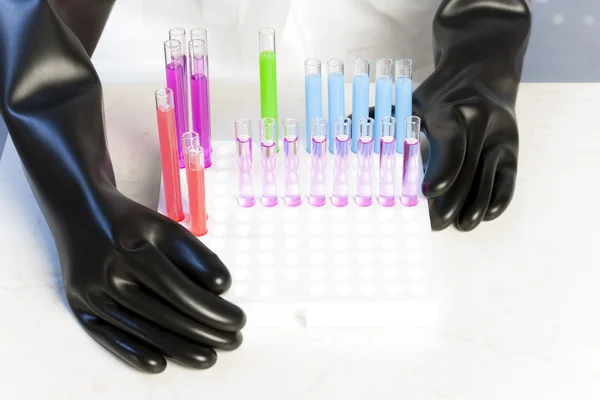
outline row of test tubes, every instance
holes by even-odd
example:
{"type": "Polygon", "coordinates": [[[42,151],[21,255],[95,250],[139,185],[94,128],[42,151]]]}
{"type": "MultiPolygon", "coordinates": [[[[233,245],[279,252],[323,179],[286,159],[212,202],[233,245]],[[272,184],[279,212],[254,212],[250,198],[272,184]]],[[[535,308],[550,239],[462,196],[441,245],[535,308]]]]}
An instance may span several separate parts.
{"type": "MultiPolygon", "coordinates": [[[[373,154],[377,143],[379,158],[379,184],[378,201],[381,206],[390,207],[396,204],[396,143],[400,141],[403,148],[403,166],[402,187],[400,199],[402,205],[412,207],[418,205],[419,187],[421,172],[419,135],[421,121],[419,117],[413,116],[406,117],[404,121],[404,140],[398,140],[396,136],[397,120],[392,116],[381,118],[379,126],[381,134],[378,143],[374,139],[374,118],[363,117],[358,120],[357,154],[356,205],[363,207],[371,206],[373,197],[373,154]]],[[[310,157],[309,204],[316,207],[324,206],[327,202],[327,160],[329,123],[327,118],[317,117],[311,121],[310,157]]],[[[348,178],[350,163],[351,148],[350,143],[352,124],[351,118],[340,117],[333,123],[334,129],[333,151],[334,156],[331,204],[337,207],[343,207],[349,205],[349,189],[348,178]]],[[[278,204],[276,132],[277,122],[274,118],[264,117],[259,120],[260,144],[261,194],[261,204],[266,207],[272,207],[278,204]]],[[[282,119],[284,166],[284,203],[294,208],[302,203],[300,177],[299,140],[298,136],[299,124],[295,119],[282,119]]],[[[256,203],[254,194],[251,121],[247,119],[239,119],[234,122],[238,159],[238,204],[243,207],[252,207],[256,203]]]]}

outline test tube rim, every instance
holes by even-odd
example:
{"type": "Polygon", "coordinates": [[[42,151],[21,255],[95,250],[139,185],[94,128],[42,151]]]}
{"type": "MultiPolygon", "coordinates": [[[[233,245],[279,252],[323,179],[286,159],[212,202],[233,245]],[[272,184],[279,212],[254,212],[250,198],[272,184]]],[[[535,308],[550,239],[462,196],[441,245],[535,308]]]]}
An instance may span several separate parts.
{"type": "Polygon", "coordinates": [[[344,61],[340,59],[331,59],[327,61],[328,68],[341,68],[343,73],[344,65],[344,61]]]}
{"type": "Polygon", "coordinates": [[[165,62],[167,65],[173,62],[173,60],[178,60],[176,61],[181,62],[183,58],[183,50],[181,41],[174,39],[168,39],[163,43],[165,54],[165,62]]]}
{"type": "Polygon", "coordinates": [[[336,139],[340,134],[337,132],[337,128],[341,120],[342,122],[343,120],[343,126],[346,128],[343,130],[348,132],[341,135],[348,137],[349,139],[352,124],[352,120],[348,117],[340,116],[341,117],[337,117],[334,123],[334,131],[336,139]]]}
{"type": "Polygon", "coordinates": [[[298,135],[297,133],[293,135],[285,134],[286,130],[284,129],[289,126],[290,125],[295,125],[296,127],[296,132],[298,131],[299,127],[299,120],[298,120],[294,118],[285,118],[281,121],[284,133],[283,138],[283,139],[287,141],[288,142],[293,142],[297,140],[298,139],[298,135]]]}
{"type": "Polygon", "coordinates": [[[264,145],[264,141],[272,141],[273,143],[266,146],[269,147],[276,145],[276,124],[277,122],[275,118],[271,117],[264,117],[259,120],[259,132],[261,145],[264,145]],[[266,126],[273,126],[272,139],[267,139],[263,138],[263,131],[266,132],[266,126]]]}
{"type": "Polygon", "coordinates": [[[328,124],[330,123],[326,117],[316,117],[311,120],[311,137],[320,136],[327,136],[327,133],[329,128],[328,124]],[[323,132],[319,132],[316,136],[314,130],[315,125],[315,121],[320,122],[322,122],[316,125],[324,127],[323,128],[323,132]]]}
{"type": "Polygon", "coordinates": [[[395,71],[396,75],[396,79],[401,78],[405,78],[412,79],[412,67],[413,63],[412,59],[404,57],[405,58],[399,58],[395,61],[394,66],[395,71]],[[405,74],[400,71],[405,68],[408,69],[408,74],[405,74]]]}
{"type": "Polygon", "coordinates": [[[307,58],[304,63],[305,66],[316,67],[321,65],[322,64],[320,60],[318,58],[310,57],[312,58],[307,58]],[[310,62],[315,61],[315,63],[313,63],[310,62]]]}
{"type": "Polygon", "coordinates": [[[405,139],[408,139],[413,138],[419,140],[420,133],[421,127],[421,118],[417,116],[411,115],[413,116],[409,116],[404,119],[405,125],[405,139]],[[419,128],[417,129],[412,129],[412,126],[416,126],[419,128]],[[411,128],[409,131],[408,127],[410,123],[411,128]],[[411,134],[415,133],[415,135],[411,134]]]}
{"type": "Polygon", "coordinates": [[[275,29],[271,27],[263,27],[258,30],[259,35],[264,35],[271,36],[275,35],[275,29]]]}
{"type": "Polygon", "coordinates": [[[251,119],[247,118],[239,118],[234,121],[234,127],[236,139],[242,142],[246,142],[251,140],[252,136],[252,128],[251,119]],[[247,129],[248,134],[248,138],[242,139],[238,136],[238,131],[237,127],[241,125],[244,126],[248,126],[248,131],[247,129]]]}
{"type": "Polygon", "coordinates": [[[160,110],[174,109],[173,92],[171,88],[165,87],[162,88],[156,89],[154,93],[155,97],[156,108],[160,110]],[[165,106],[159,106],[159,99],[161,99],[164,98],[165,106]]]}
{"type": "Polygon", "coordinates": [[[207,36],[208,32],[208,31],[206,28],[202,27],[195,27],[190,30],[190,37],[192,37],[198,35],[207,36]],[[199,31],[201,32],[198,32],[199,31]]]}
{"type": "Polygon", "coordinates": [[[354,71],[354,75],[364,75],[369,76],[370,74],[370,68],[371,64],[369,59],[361,57],[358,57],[353,60],[354,71]],[[362,72],[357,74],[356,71],[357,66],[365,67],[365,68],[367,72],[366,73],[362,73],[362,72]]]}
{"type": "Polygon", "coordinates": [[[376,63],[376,78],[388,78],[393,79],[394,67],[394,61],[390,58],[379,58],[376,63]]]}
{"type": "Polygon", "coordinates": [[[384,137],[391,137],[396,140],[397,134],[395,127],[396,129],[396,118],[392,116],[384,116],[380,118],[380,122],[379,122],[381,126],[380,130],[381,134],[381,140],[385,142],[384,137]],[[384,131],[389,132],[389,131],[393,132],[393,135],[384,135],[383,133],[384,131]],[[390,130],[384,130],[384,125],[390,126],[390,130]]]}
{"type": "Polygon", "coordinates": [[[190,52],[190,57],[198,58],[195,54],[195,53],[191,51],[192,49],[197,47],[200,46],[204,48],[204,51],[202,52],[202,56],[206,55],[207,49],[207,45],[205,40],[203,39],[191,39],[188,44],[188,48],[190,52]],[[198,44],[197,42],[201,42],[203,44],[198,44]]]}
{"type": "Polygon", "coordinates": [[[172,34],[175,35],[186,35],[186,33],[187,33],[185,29],[180,27],[173,27],[175,28],[170,28],[168,33],[170,38],[172,34]],[[173,31],[177,31],[177,30],[181,31],[177,33],[173,31]]]}

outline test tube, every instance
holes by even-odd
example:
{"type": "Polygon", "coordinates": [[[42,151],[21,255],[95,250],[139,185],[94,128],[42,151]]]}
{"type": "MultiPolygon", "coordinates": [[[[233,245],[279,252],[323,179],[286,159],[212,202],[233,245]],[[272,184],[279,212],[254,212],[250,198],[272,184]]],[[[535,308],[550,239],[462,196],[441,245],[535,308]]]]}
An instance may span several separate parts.
{"type": "Polygon", "coordinates": [[[358,123],[361,118],[369,116],[369,93],[370,71],[370,64],[368,60],[363,58],[358,58],[354,60],[353,94],[352,95],[353,102],[352,107],[352,131],[351,148],[353,153],[357,153],[358,139],[358,123]]]}
{"type": "Polygon", "coordinates": [[[319,207],[326,204],[326,179],[327,149],[328,119],[321,117],[316,117],[311,124],[311,139],[312,143],[311,150],[311,161],[309,197],[309,203],[313,206],[319,207]]]}
{"type": "Polygon", "coordinates": [[[182,70],[181,68],[183,87],[183,102],[184,126],[183,128],[186,133],[189,129],[189,117],[188,98],[189,94],[188,87],[188,76],[186,55],[186,51],[185,47],[187,43],[186,38],[186,30],[182,28],[173,28],[169,30],[169,39],[173,40],[177,40],[180,42],[182,57],[182,70]]]}
{"type": "MultiPolygon", "coordinates": [[[[381,124],[382,118],[392,116],[392,88],[393,84],[392,77],[393,60],[386,58],[382,58],[377,61],[376,68],[376,88],[375,111],[375,118],[374,139],[375,143],[379,143],[381,136],[381,124]]],[[[380,149],[377,145],[374,152],[379,153],[380,149]]]]}
{"type": "Polygon", "coordinates": [[[261,117],[272,117],[275,121],[275,135],[273,139],[278,152],[279,148],[277,95],[276,51],[275,48],[275,30],[272,28],[261,28],[259,31],[259,60],[260,82],[261,112],[261,117]]]}
{"type": "Polygon", "coordinates": [[[374,119],[369,117],[364,117],[359,120],[358,125],[357,164],[357,177],[356,200],[356,205],[364,207],[372,205],[372,163],[374,148],[373,131],[374,119]]]}
{"type": "Polygon", "coordinates": [[[168,217],[177,222],[182,221],[184,217],[180,179],[178,157],[178,148],[173,96],[172,90],[168,88],[163,88],[155,91],[156,108],[161,160],[166,213],[168,217]]]}
{"type": "MultiPolygon", "coordinates": [[[[207,134],[200,132],[200,140],[205,152],[205,162],[207,158],[206,152],[210,161],[210,156],[212,152],[211,120],[210,93],[209,64],[208,47],[207,35],[208,35],[207,29],[198,27],[200,28],[194,28],[190,30],[190,36],[191,40],[200,40],[204,41],[203,71],[203,74],[206,78],[206,101],[204,106],[206,118],[207,134]]],[[[210,166],[205,163],[205,169],[210,166]]]]}
{"type": "Polygon", "coordinates": [[[418,204],[420,168],[420,147],[419,138],[421,121],[419,117],[414,116],[410,116],[405,119],[406,132],[406,136],[403,143],[403,167],[401,203],[405,206],[412,207],[418,204]]]}
{"type": "Polygon", "coordinates": [[[284,177],[285,183],[284,200],[287,205],[292,207],[299,206],[302,202],[300,187],[299,167],[300,163],[298,154],[300,145],[298,136],[299,124],[297,119],[284,119],[282,122],[283,131],[284,165],[284,177]]]}
{"type": "Polygon", "coordinates": [[[317,117],[322,117],[322,87],[321,64],[320,60],[313,58],[305,60],[305,97],[306,119],[306,149],[307,153],[310,153],[311,145],[311,132],[310,134],[312,120],[317,117]]]}
{"type": "Polygon", "coordinates": [[[332,200],[332,204],[337,207],[345,207],[348,203],[348,171],[350,163],[350,137],[352,122],[350,118],[339,117],[335,122],[335,137],[334,162],[332,200]]]}
{"type": "Polygon", "coordinates": [[[239,119],[234,122],[236,141],[236,147],[238,158],[238,203],[241,207],[248,208],[255,205],[254,187],[252,169],[253,164],[252,155],[252,142],[251,121],[248,119],[239,119]]]}
{"type": "Polygon", "coordinates": [[[206,45],[204,41],[200,39],[194,39],[189,42],[190,80],[191,94],[192,116],[193,130],[198,133],[201,146],[205,149],[204,154],[204,164],[205,168],[212,166],[210,149],[211,147],[210,122],[210,116],[208,106],[208,78],[206,74],[205,62],[206,52],[206,45]]]}
{"type": "Polygon", "coordinates": [[[204,236],[207,232],[207,220],[205,190],[204,163],[204,152],[199,140],[199,134],[196,132],[186,132],[182,137],[182,142],[184,149],[185,166],[189,197],[190,227],[190,231],[196,236],[204,236]]]}
{"type": "Polygon", "coordinates": [[[164,42],[165,67],[166,71],[166,83],[168,88],[171,89],[173,97],[177,136],[178,150],[179,168],[185,168],[183,152],[181,142],[181,135],[186,132],[184,92],[183,64],[182,44],[177,40],[171,39],[164,42]]]}
{"type": "Polygon", "coordinates": [[[379,204],[387,208],[396,204],[395,196],[396,166],[396,121],[394,117],[383,117],[380,122],[380,130],[381,134],[380,143],[379,185],[379,204]]]}
{"type": "Polygon", "coordinates": [[[403,139],[401,136],[404,132],[404,124],[407,117],[412,116],[412,61],[407,58],[402,58],[395,61],[395,115],[397,123],[396,130],[398,136],[396,144],[398,153],[402,154],[403,150],[403,139]]]}
{"type": "Polygon", "coordinates": [[[337,59],[333,59],[328,62],[328,116],[331,123],[329,127],[329,133],[327,137],[329,144],[329,152],[333,154],[334,150],[334,130],[335,128],[333,122],[337,120],[340,117],[345,117],[344,88],[344,61],[337,59]]]}
{"type": "Polygon", "coordinates": [[[268,117],[260,118],[259,124],[261,152],[262,193],[261,200],[262,205],[266,207],[272,207],[278,204],[276,176],[276,144],[275,140],[276,136],[276,122],[274,118],[268,117]]]}

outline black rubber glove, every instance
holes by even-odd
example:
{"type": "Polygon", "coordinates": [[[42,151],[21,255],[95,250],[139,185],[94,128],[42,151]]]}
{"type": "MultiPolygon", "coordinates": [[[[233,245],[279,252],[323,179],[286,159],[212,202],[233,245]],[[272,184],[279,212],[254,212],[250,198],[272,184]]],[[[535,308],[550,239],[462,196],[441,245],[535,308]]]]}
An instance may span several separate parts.
{"type": "Polygon", "coordinates": [[[428,197],[432,230],[443,230],[454,222],[461,231],[469,231],[477,227],[481,221],[493,220],[502,214],[511,202],[516,180],[518,148],[518,131],[515,110],[515,103],[531,26],[531,11],[527,0],[443,0],[434,20],[435,72],[414,91],[413,113],[421,117],[429,143],[428,163],[423,184],[423,194],[428,197]]]}
{"type": "Polygon", "coordinates": [[[245,316],[241,309],[218,296],[230,287],[230,275],[218,257],[180,225],[122,195],[117,189],[105,139],[101,85],[88,55],[96,44],[92,40],[86,49],[65,22],[45,0],[0,0],[0,42],[3,46],[0,62],[0,102],[2,113],[35,195],[53,235],[61,261],[66,297],[71,308],[85,330],[97,341],[122,359],[141,370],[156,373],[165,369],[166,357],[190,367],[209,368],[216,360],[215,349],[233,350],[241,344],[241,330],[245,323],[245,316]]]}

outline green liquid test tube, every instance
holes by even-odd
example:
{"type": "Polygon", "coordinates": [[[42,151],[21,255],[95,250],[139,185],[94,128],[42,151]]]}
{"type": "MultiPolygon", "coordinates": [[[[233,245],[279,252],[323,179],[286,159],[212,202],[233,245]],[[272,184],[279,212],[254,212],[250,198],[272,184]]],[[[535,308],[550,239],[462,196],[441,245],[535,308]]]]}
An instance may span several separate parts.
{"type": "Polygon", "coordinates": [[[276,138],[276,146],[278,152],[279,150],[279,133],[278,126],[279,120],[277,106],[277,84],[276,63],[275,40],[275,30],[272,28],[263,28],[259,30],[259,53],[260,86],[261,108],[261,118],[269,117],[274,118],[277,123],[275,130],[276,138]]]}

